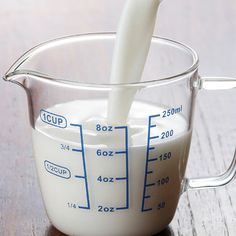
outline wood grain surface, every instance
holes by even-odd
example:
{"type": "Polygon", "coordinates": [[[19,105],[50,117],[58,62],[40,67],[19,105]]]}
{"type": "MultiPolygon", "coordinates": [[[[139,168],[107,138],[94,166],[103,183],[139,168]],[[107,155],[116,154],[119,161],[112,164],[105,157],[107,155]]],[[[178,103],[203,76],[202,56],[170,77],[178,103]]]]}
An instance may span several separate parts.
{"type": "MultiPolygon", "coordinates": [[[[0,181],[0,236],[49,236],[62,235],[49,222],[44,209],[37,180],[32,150],[31,136],[28,118],[25,92],[18,87],[0,80],[0,87],[0,181]]],[[[0,75],[4,74],[12,63],[25,51],[43,41],[61,36],[88,32],[109,31],[115,31],[124,1],[120,0],[69,0],[37,0],[0,0],[0,75]]],[[[162,5],[159,14],[158,26],[154,33],[186,43],[194,48],[199,53],[201,61],[200,74],[205,75],[218,76],[223,75],[236,77],[236,0],[166,0],[162,5]]],[[[195,118],[195,125],[188,168],[186,176],[207,176],[221,173],[226,170],[232,158],[236,141],[236,98],[235,91],[200,91],[198,99],[195,118]]],[[[204,236],[236,236],[236,182],[232,182],[228,186],[212,190],[191,191],[186,193],[182,196],[174,219],[169,228],[159,235],[204,236]]]]}

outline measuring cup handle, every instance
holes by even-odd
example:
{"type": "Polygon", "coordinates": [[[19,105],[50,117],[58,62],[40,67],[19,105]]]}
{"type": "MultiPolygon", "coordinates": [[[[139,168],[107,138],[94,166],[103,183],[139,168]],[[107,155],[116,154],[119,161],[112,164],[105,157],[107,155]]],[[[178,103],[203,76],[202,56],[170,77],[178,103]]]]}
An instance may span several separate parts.
{"type": "MultiPolygon", "coordinates": [[[[189,178],[185,179],[183,187],[183,193],[187,190],[197,189],[214,188],[226,185],[234,179],[236,175],[236,148],[235,151],[233,159],[230,165],[230,166],[226,172],[218,176],[202,178],[189,178]]],[[[222,77],[203,77],[199,79],[198,89],[215,90],[223,90],[236,88],[236,79],[234,78],[222,77]]]]}

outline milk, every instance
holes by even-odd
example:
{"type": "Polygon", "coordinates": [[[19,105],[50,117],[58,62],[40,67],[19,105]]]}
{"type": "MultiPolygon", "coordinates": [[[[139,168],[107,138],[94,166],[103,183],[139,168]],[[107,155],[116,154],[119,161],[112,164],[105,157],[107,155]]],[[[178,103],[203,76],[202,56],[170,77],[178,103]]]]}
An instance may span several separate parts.
{"type": "MultiPolygon", "coordinates": [[[[38,173],[43,197],[48,215],[54,225],[63,232],[70,235],[91,236],[137,236],[152,235],[161,231],[173,218],[181,191],[181,185],[185,171],[191,137],[191,131],[185,119],[181,113],[182,108],[178,109],[179,113],[168,116],[164,116],[167,107],[160,107],[134,100],[137,88],[113,87],[108,100],[86,100],[74,101],[41,110],[33,130],[34,147],[38,173]]],[[[140,82],[148,53],[155,23],[159,0],[128,0],[123,11],[118,31],[112,64],[110,82],[112,84],[140,82]]]]}
{"type": "MultiPolygon", "coordinates": [[[[160,0],[127,0],[120,21],[116,41],[111,71],[110,83],[113,84],[132,83],[140,81],[150,46],[155,24],[158,7],[160,3],[160,0]]],[[[126,122],[133,98],[137,91],[135,88],[131,89],[119,88],[113,88],[112,92],[110,93],[108,109],[108,122],[112,124],[120,123],[124,123],[126,122]]]]}
{"type": "Polygon", "coordinates": [[[160,231],[171,221],[175,211],[181,190],[181,184],[185,171],[191,136],[185,119],[180,113],[169,117],[162,117],[166,107],[159,107],[141,102],[135,101],[132,106],[126,128],[121,126],[108,126],[106,119],[108,102],[104,100],[80,100],[57,105],[53,107],[42,110],[33,130],[34,150],[41,189],[47,213],[54,226],[63,232],[70,235],[93,236],[101,235],[110,236],[151,235],[160,231]],[[148,137],[155,137],[173,129],[173,136],[148,140],[148,137]],[[150,185],[154,183],[155,185],[144,188],[145,184],[150,185]],[[147,151],[148,145],[150,149],[148,158],[147,151]],[[123,152],[128,146],[127,153],[123,152]],[[159,117],[153,117],[159,113],[159,117]],[[147,158],[149,160],[147,169],[147,158]],[[153,116],[151,120],[149,116],[153,116]]]}

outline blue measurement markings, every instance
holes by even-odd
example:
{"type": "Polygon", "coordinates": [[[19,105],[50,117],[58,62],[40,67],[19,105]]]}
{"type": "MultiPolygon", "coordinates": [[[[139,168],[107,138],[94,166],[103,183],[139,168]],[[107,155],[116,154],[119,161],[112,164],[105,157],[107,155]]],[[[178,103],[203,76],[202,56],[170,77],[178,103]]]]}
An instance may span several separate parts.
{"type": "Polygon", "coordinates": [[[125,155],[125,176],[123,177],[117,177],[116,180],[119,181],[126,181],[126,202],[125,206],[116,208],[116,210],[125,210],[129,208],[129,163],[128,158],[129,160],[128,153],[128,127],[126,126],[118,126],[114,128],[117,130],[124,130],[125,132],[125,149],[120,151],[116,151],[115,154],[118,155],[125,155]]]}
{"type": "Polygon", "coordinates": [[[158,115],[149,116],[148,127],[147,147],[146,154],[145,172],[144,179],[144,185],[143,194],[141,211],[143,212],[150,211],[153,209],[151,208],[146,208],[145,205],[146,200],[151,198],[151,196],[149,195],[147,195],[147,189],[151,187],[155,186],[155,183],[148,183],[148,176],[154,173],[152,170],[149,170],[149,164],[159,159],[151,157],[150,156],[151,151],[155,150],[155,147],[151,145],[151,140],[154,140],[159,138],[159,136],[151,136],[151,131],[152,129],[157,127],[157,126],[153,121],[154,119],[160,117],[160,114],[156,114],[158,115]]]}
{"type": "Polygon", "coordinates": [[[73,152],[81,153],[81,155],[83,162],[84,175],[75,175],[76,178],[81,179],[85,182],[85,187],[87,203],[87,206],[79,206],[79,208],[89,210],[90,208],[89,189],[88,191],[88,181],[86,168],[86,164],[84,148],[84,143],[83,136],[82,125],[76,124],[69,124],[73,127],[78,127],[80,130],[81,147],[80,149],[72,149],[73,152]]]}

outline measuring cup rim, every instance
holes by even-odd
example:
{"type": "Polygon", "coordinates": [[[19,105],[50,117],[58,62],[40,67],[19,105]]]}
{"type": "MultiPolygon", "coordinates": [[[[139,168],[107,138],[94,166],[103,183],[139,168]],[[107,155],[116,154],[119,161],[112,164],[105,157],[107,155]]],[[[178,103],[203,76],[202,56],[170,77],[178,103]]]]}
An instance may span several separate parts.
{"type": "Polygon", "coordinates": [[[111,89],[115,87],[147,87],[155,85],[161,85],[171,83],[178,81],[182,79],[187,75],[194,72],[198,68],[199,64],[199,59],[198,55],[195,50],[183,43],[170,39],[162,37],[154,36],[152,38],[152,43],[160,42],[182,49],[186,52],[191,55],[193,61],[190,67],[183,72],[167,77],[151,80],[138,82],[124,83],[115,84],[107,83],[90,83],[74,82],[69,80],[54,78],[56,77],[46,75],[36,71],[28,70],[22,70],[18,69],[21,65],[31,57],[35,55],[41,51],[51,47],[59,45],[66,42],[80,39],[82,42],[86,40],[111,39],[115,39],[117,34],[114,32],[97,32],[99,33],[94,33],[80,34],[62,37],[47,41],[38,45],[34,47],[29,50],[18,59],[11,67],[5,75],[4,80],[11,80],[7,78],[12,76],[29,75],[37,77],[37,79],[62,86],[71,87],[87,87],[94,88],[111,89]]]}

